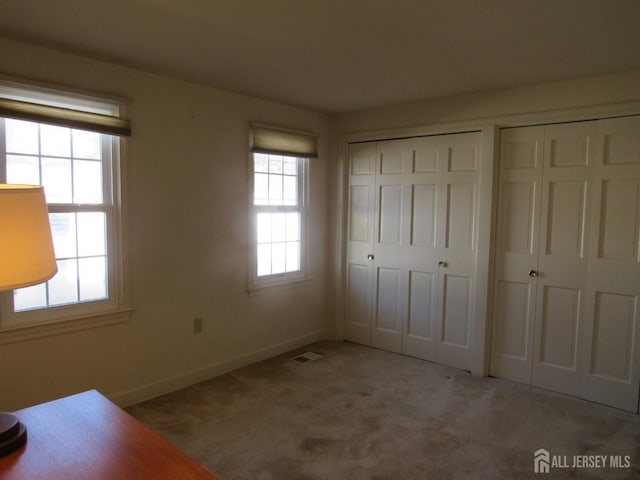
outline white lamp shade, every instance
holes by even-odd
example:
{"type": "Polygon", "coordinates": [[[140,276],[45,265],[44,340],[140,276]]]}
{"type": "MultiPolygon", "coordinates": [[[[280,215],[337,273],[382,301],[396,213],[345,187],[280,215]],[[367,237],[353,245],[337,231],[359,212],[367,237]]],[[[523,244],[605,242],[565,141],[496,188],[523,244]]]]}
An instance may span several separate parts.
{"type": "Polygon", "coordinates": [[[52,239],[47,207],[44,192],[44,188],[40,186],[0,184],[0,290],[10,290],[40,283],[50,279],[57,272],[57,268],[52,239]]]}

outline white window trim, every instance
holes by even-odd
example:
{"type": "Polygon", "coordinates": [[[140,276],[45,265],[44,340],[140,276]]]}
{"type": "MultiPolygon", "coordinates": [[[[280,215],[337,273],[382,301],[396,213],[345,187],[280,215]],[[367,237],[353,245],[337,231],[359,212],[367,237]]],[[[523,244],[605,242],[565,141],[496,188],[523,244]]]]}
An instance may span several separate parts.
{"type": "MultiPolygon", "coordinates": [[[[257,277],[257,214],[262,210],[280,208],[276,206],[264,206],[254,205],[254,182],[255,178],[254,167],[254,153],[249,153],[249,204],[250,214],[249,243],[251,251],[249,265],[249,283],[248,292],[251,296],[279,290],[286,288],[293,288],[305,285],[309,282],[308,242],[309,178],[309,158],[298,157],[299,179],[299,196],[300,206],[295,209],[301,213],[300,226],[301,234],[300,271],[276,274],[261,277],[257,277]]],[[[289,207],[282,207],[284,211],[289,207]]],[[[296,155],[284,155],[294,157],[296,155]]]]}
{"type": "MultiPolygon", "coordinates": [[[[109,268],[109,298],[105,300],[78,303],[20,312],[13,312],[13,291],[0,292],[0,345],[129,321],[133,311],[129,289],[129,274],[125,257],[124,239],[127,233],[124,226],[129,224],[126,217],[126,198],[127,172],[122,161],[126,153],[126,138],[110,137],[111,161],[109,176],[111,184],[110,207],[106,209],[112,228],[108,234],[109,268]]],[[[110,100],[97,96],[93,99],[85,94],[79,95],[73,92],[24,83],[20,86],[28,93],[32,87],[35,98],[40,98],[44,95],[52,99],[66,98],[69,104],[82,106],[89,104],[92,111],[94,105],[102,105],[102,109],[109,109],[115,115],[121,115],[126,107],[119,98],[110,100]]],[[[0,156],[0,180],[6,178],[4,148],[0,156]]],[[[0,77],[0,90],[8,85],[13,89],[17,84],[13,81],[7,83],[0,77]]]]}

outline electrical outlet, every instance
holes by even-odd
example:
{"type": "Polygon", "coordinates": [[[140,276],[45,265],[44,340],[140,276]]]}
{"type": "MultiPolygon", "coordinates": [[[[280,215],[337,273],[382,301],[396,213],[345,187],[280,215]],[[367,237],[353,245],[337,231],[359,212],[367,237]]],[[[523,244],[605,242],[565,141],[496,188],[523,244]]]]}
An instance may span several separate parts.
{"type": "Polygon", "coordinates": [[[197,317],[193,319],[193,332],[194,334],[198,334],[202,332],[203,330],[203,320],[201,317],[197,317]]]}

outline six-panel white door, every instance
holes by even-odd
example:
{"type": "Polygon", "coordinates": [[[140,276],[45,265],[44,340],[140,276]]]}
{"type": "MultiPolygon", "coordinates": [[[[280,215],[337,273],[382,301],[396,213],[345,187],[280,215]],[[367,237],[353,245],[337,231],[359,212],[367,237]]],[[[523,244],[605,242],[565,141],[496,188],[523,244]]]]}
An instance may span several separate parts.
{"type": "Polygon", "coordinates": [[[597,154],[593,163],[593,178],[589,265],[586,293],[587,301],[585,312],[583,398],[637,412],[639,405],[640,369],[640,116],[599,121],[597,154]]]}

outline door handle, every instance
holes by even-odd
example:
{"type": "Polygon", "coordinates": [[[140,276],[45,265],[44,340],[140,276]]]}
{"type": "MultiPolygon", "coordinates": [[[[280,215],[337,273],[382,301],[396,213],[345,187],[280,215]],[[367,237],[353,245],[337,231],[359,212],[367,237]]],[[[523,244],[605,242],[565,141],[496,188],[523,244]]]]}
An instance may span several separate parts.
{"type": "Polygon", "coordinates": [[[367,257],[368,260],[372,260],[374,259],[374,255],[372,254],[368,254],[367,257]]]}
{"type": "Polygon", "coordinates": [[[535,270],[529,270],[528,275],[531,277],[536,277],[538,276],[538,272],[535,270]]]}
{"type": "Polygon", "coordinates": [[[448,263],[444,261],[439,261],[438,263],[438,267],[441,268],[446,268],[448,267],[448,263]]]}

